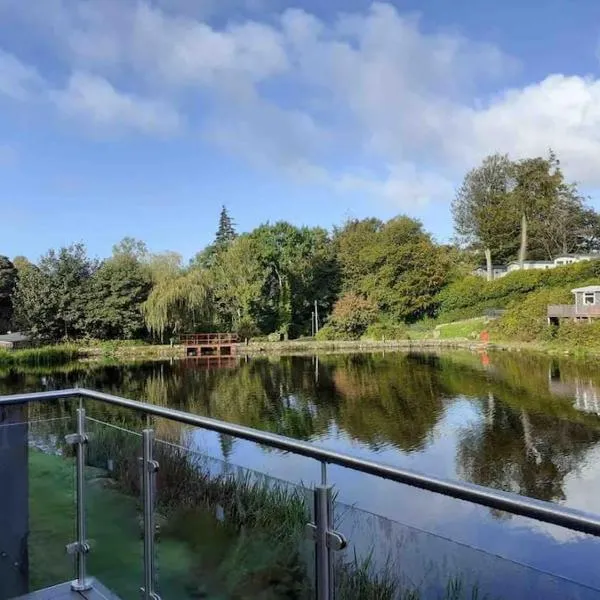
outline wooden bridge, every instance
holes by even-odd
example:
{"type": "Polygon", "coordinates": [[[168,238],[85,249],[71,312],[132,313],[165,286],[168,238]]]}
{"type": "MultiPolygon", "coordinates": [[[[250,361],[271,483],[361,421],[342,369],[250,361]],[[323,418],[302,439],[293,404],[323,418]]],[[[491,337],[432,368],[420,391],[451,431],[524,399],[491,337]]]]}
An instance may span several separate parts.
{"type": "Polygon", "coordinates": [[[239,339],[237,334],[227,333],[201,333],[199,334],[185,334],[180,336],[180,344],[185,347],[186,356],[230,356],[234,355],[239,339]]]}

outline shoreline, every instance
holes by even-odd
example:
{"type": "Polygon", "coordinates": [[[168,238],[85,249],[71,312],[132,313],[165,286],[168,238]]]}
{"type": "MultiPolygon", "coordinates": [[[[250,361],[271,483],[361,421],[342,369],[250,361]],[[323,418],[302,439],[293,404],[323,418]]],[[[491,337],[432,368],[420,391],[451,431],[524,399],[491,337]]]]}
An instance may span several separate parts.
{"type": "MultiPolygon", "coordinates": [[[[473,352],[500,351],[526,352],[553,355],[569,356],[575,358],[591,358],[600,357],[600,348],[571,348],[540,342],[530,342],[484,341],[461,339],[406,339],[402,340],[370,341],[363,340],[339,341],[298,340],[273,342],[259,341],[239,344],[234,357],[302,356],[316,354],[339,354],[366,353],[386,351],[420,351],[465,350],[473,352]]],[[[133,360],[146,360],[172,358],[185,359],[184,347],[179,345],[128,345],[123,342],[112,348],[97,346],[81,346],[79,350],[81,359],[98,360],[105,358],[123,358],[133,360]]]]}

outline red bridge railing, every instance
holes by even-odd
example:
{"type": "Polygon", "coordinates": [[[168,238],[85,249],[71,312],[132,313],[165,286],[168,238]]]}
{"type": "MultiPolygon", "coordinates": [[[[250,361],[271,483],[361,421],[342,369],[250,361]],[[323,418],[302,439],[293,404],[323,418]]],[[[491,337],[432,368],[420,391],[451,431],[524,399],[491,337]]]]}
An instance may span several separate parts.
{"type": "Polygon", "coordinates": [[[184,334],[179,337],[180,344],[187,346],[218,346],[235,344],[239,342],[239,335],[232,333],[202,333],[198,334],[184,334]]]}

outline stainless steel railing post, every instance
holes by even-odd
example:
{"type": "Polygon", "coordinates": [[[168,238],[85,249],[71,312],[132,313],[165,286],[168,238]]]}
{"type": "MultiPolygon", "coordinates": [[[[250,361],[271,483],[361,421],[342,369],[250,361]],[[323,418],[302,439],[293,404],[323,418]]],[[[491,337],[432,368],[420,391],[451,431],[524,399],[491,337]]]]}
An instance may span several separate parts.
{"type": "Polygon", "coordinates": [[[155,481],[159,465],[153,458],[154,433],[153,429],[144,429],[142,433],[143,453],[142,462],[143,526],[143,552],[144,566],[142,594],[145,600],[161,600],[154,590],[156,577],[155,566],[155,550],[154,546],[155,536],[155,517],[154,513],[155,503],[155,481]]]}
{"type": "Polygon", "coordinates": [[[66,441],[75,447],[76,457],[75,461],[76,469],[76,530],[77,540],[67,545],[67,551],[75,556],[76,579],[71,582],[71,588],[75,591],[83,591],[91,589],[92,581],[87,578],[86,570],[87,556],[90,548],[87,540],[86,521],[85,478],[85,456],[87,441],[87,437],[85,433],[85,408],[79,408],[76,413],[77,425],[75,434],[66,435],[66,441]]]}
{"type": "Polygon", "coordinates": [[[315,522],[307,525],[308,536],[315,541],[315,576],[316,600],[333,600],[335,596],[335,584],[333,552],[344,549],[347,544],[345,537],[334,529],[333,493],[331,486],[319,485],[314,488],[314,516],[315,522]]]}

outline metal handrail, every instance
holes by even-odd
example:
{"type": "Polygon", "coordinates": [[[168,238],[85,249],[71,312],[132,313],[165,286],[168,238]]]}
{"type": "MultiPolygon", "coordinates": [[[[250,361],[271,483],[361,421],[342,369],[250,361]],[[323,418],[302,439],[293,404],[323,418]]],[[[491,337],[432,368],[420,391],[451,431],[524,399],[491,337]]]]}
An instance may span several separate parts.
{"type": "Polygon", "coordinates": [[[336,465],[449,497],[496,509],[600,537],[600,517],[578,510],[562,507],[554,503],[538,500],[469,483],[444,479],[363,459],[320,447],[310,443],[247,427],[156,405],[149,404],[83,388],[0,396],[0,404],[22,404],[34,401],[50,400],[73,397],[84,397],[135,410],[236,437],[317,460],[323,463],[336,465]]]}

